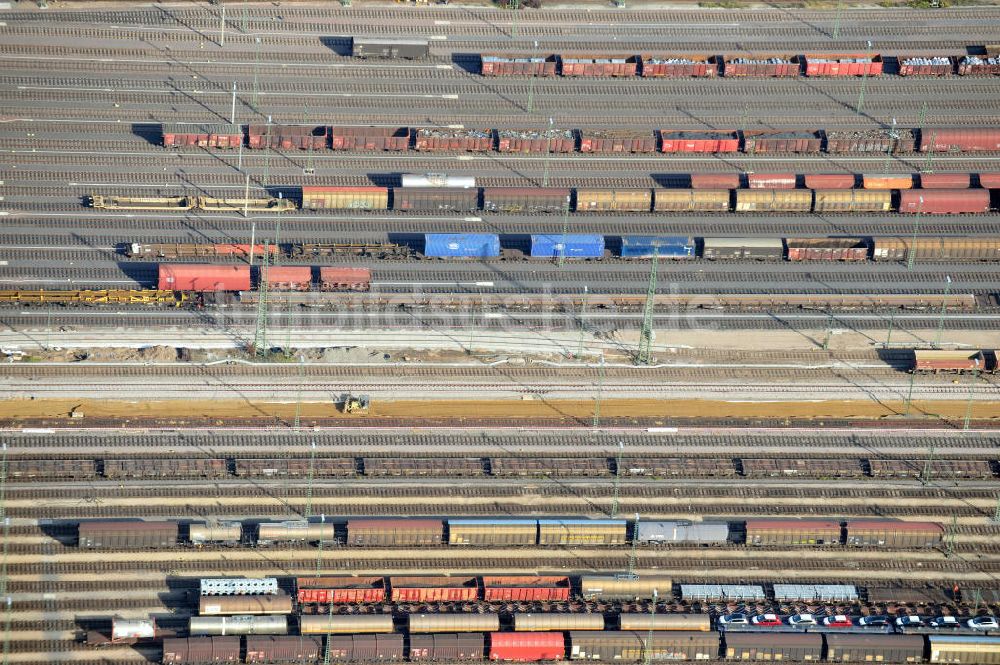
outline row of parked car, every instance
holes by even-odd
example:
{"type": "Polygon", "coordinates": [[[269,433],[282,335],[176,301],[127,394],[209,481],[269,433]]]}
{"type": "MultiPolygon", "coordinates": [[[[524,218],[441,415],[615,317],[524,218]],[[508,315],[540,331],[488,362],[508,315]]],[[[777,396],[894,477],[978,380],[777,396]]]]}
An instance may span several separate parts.
{"type": "Polygon", "coordinates": [[[987,631],[1000,629],[997,618],[993,616],[979,616],[964,620],[948,615],[933,617],[922,617],[915,615],[906,615],[894,618],[886,615],[873,615],[854,618],[844,615],[820,617],[807,613],[796,614],[785,617],[771,613],[752,615],[744,613],[734,613],[718,617],[719,626],[742,626],[775,627],[789,626],[805,628],[816,626],[831,628],[876,627],[919,628],[924,627],[939,629],[957,629],[964,628],[987,631]]]}

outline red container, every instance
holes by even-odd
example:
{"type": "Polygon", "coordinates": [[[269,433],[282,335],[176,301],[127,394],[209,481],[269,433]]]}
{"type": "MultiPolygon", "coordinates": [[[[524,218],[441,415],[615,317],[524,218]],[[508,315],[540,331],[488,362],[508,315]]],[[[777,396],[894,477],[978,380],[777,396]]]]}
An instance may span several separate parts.
{"type": "Polygon", "coordinates": [[[399,602],[473,601],[478,599],[478,583],[476,577],[405,577],[396,576],[388,578],[391,589],[391,600],[399,602]]]}
{"type": "Polygon", "coordinates": [[[903,213],[946,214],[968,214],[985,213],[989,211],[990,197],[989,189],[946,189],[914,190],[900,190],[899,212],[903,213]]]}
{"type": "Polygon", "coordinates": [[[690,184],[692,189],[739,189],[741,185],[741,177],[739,173],[725,173],[721,174],[690,174],[690,184]]]}
{"type": "Polygon", "coordinates": [[[533,662],[553,660],[561,660],[566,657],[564,637],[562,632],[510,633],[492,632],[490,636],[490,647],[489,654],[490,660],[496,661],[519,662],[533,662]]]}
{"type": "Polygon", "coordinates": [[[936,56],[898,56],[899,76],[949,76],[955,72],[955,59],[950,57],[936,56]]]}
{"type": "Polygon", "coordinates": [[[666,153],[688,152],[699,153],[734,153],[739,151],[739,137],[737,131],[695,131],[673,130],[661,130],[661,152],[666,153]]]}
{"type": "Polygon", "coordinates": [[[576,148],[576,138],[573,130],[567,130],[497,129],[498,147],[499,152],[518,153],[567,153],[574,152],[576,148]]]}
{"type": "Polygon", "coordinates": [[[947,152],[989,152],[1000,151],[1000,128],[960,129],[921,129],[921,138],[920,151],[947,152]]]}
{"type": "MultiPolygon", "coordinates": [[[[289,636],[250,635],[246,637],[246,664],[280,663],[285,662],[292,663],[315,663],[320,657],[322,646],[322,638],[306,636],[289,636]]],[[[240,638],[232,638],[237,641],[237,646],[240,638]]],[[[203,661],[214,663],[219,661],[203,661]]]]}
{"type": "Polygon", "coordinates": [[[638,57],[633,55],[610,55],[564,54],[559,56],[562,76],[599,77],[631,77],[637,74],[638,57]]]}
{"type": "Polygon", "coordinates": [[[158,286],[159,290],[172,290],[201,292],[224,291],[246,291],[251,289],[250,266],[226,266],[195,264],[170,264],[160,263],[159,268],[159,275],[158,286]]]}
{"type": "Polygon", "coordinates": [[[320,289],[324,291],[348,290],[359,291],[369,291],[371,283],[371,269],[365,268],[320,267],[320,289]]]}
{"type": "MultiPolygon", "coordinates": [[[[308,266],[268,266],[266,270],[266,278],[269,289],[287,291],[308,291],[312,283],[312,268],[308,266]]],[[[260,274],[264,273],[263,267],[260,274]]]]}
{"type": "Polygon", "coordinates": [[[708,55],[666,55],[644,54],[640,56],[641,76],[648,77],[682,78],[691,77],[714,77],[718,75],[718,65],[714,62],[710,62],[708,55]]]}
{"type": "Polygon", "coordinates": [[[273,125],[249,125],[248,130],[248,146],[253,149],[261,149],[269,146],[274,150],[324,150],[328,147],[329,127],[323,126],[299,126],[273,125]]]}
{"type": "Polygon", "coordinates": [[[979,179],[980,187],[987,189],[1000,189],[1000,173],[979,173],[979,179]]]}
{"type": "Polygon", "coordinates": [[[881,75],[883,71],[882,56],[875,54],[854,53],[856,54],[805,54],[805,68],[806,76],[846,76],[881,75]]]}
{"type": "Polygon", "coordinates": [[[555,76],[557,67],[557,57],[553,55],[544,56],[532,55],[488,54],[481,54],[481,75],[486,76],[555,76]]]}
{"type": "Polygon", "coordinates": [[[800,66],[797,60],[797,56],[777,55],[757,55],[753,57],[740,57],[726,58],[723,63],[723,75],[727,77],[795,77],[800,75],[800,66]]]}
{"type": "Polygon", "coordinates": [[[971,174],[965,173],[940,173],[934,174],[920,173],[920,186],[924,189],[968,189],[971,185],[971,174]]]}
{"type": "Polygon", "coordinates": [[[331,131],[332,136],[331,145],[333,150],[401,151],[409,150],[411,132],[409,128],[365,127],[333,127],[331,131]]]}
{"type": "Polygon", "coordinates": [[[751,173],[747,175],[748,188],[753,189],[796,189],[797,174],[751,173]]]}
{"type": "Polygon", "coordinates": [[[856,177],[852,174],[807,174],[803,177],[806,189],[851,189],[855,187],[856,177]]]}
{"type": "Polygon", "coordinates": [[[651,132],[642,132],[626,130],[580,130],[581,141],[580,152],[585,153],[653,153],[656,148],[656,136],[651,132]]]}
{"type": "Polygon", "coordinates": [[[482,580],[483,586],[483,599],[487,601],[549,601],[568,600],[570,596],[570,582],[568,577],[548,576],[539,577],[523,576],[484,576],[482,580]]]}
{"type": "Polygon", "coordinates": [[[493,150],[493,133],[491,129],[473,130],[458,130],[443,128],[424,128],[416,130],[415,149],[419,151],[440,152],[452,151],[457,152],[483,152],[493,150]]]}
{"type": "Polygon", "coordinates": [[[297,598],[300,603],[372,603],[386,601],[386,590],[383,577],[345,577],[304,577],[297,578],[297,598]]]}
{"type": "Polygon", "coordinates": [[[744,152],[749,153],[820,153],[822,146],[822,141],[817,132],[801,131],[744,131],[744,152]]]}

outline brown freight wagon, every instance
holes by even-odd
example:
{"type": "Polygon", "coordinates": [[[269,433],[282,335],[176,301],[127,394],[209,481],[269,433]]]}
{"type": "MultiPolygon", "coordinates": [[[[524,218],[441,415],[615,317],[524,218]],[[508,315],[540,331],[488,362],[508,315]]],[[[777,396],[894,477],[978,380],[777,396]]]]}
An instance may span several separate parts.
{"type": "Polygon", "coordinates": [[[481,75],[486,76],[541,76],[546,77],[555,76],[557,72],[557,55],[485,54],[481,54],[481,75]]]}
{"type": "Polygon", "coordinates": [[[835,190],[854,189],[856,182],[856,176],[853,174],[806,174],[804,177],[804,184],[807,189],[820,190],[835,190]]]}
{"type": "Polygon", "coordinates": [[[489,187],[483,189],[483,203],[482,208],[484,212],[528,214],[554,214],[567,212],[571,203],[571,190],[567,188],[517,187],[489,187]]]}
{"type": "Polygon", "coordinates": [[[178,534],[178,523],[171,521],[158,521],[126,520],[121,521],[103,520],[99,521],[80,522],[78,528],[78,541],[79,547],[87,549],[135,549],[176,547],[178,534]]]}
{"type": "Polygon", "coordinates": [[[965,76],[993,76],[1000,75],[1000,57],[995,56],[964,56],[958,60],[958,74],[965,76]]]}
{"type": "Polygon", "coordinates": [[[481,661],[484,657],[484,636],[480,634],[410,634],[409,639],[410,644],[409,657],[409,662],[436,661],[481,661]]]}
{"type": "Polygon", "coordinates": [[[570,578],[563,576],[483,576],[482,580],[483,588],[483,597],[485,601],[517,602],[540,601],[564,601],[570,598],[570,578]]]}
{"type": "Polygon", "coordinates": [[[425,576],[421,577],[393,576],[389,578],[392,601],[401,602],[473,601],[478,599],[479,594],[478,577],[443,577],[425,576]]]}
{"type": "Polygon", "coordinates": [[[394,189],[393,196],[393,209],[401,211],[436,212],[467,212],[476,211],[479,206],[479,193],[477,188],[461,188],[407,187],[394,189]]]}
{"type": "Polygon", "coordinates": [[[746,541],[748,545],[775,546],[798,545],[817,545],[834,546],[841,544],[841,528],[839,522],[827,520],[773,519],[751,519],[746,521],[746,541]]]}
{"type": "Polygon", "coordinates": [[[653,193],[654,205],[654,212],[729,212],[731,205],[731,195],[729,189],[655,189],[653,193]]]}
{"type": "Polygon", "coordinates": [[[641,77],[683,78],[692,77],[716,77],[719,72],[718,64],[709,61],[710,55],[664,55],[642,54],[639,56],[641,77]]]}
{"type": "Polygon", "coordinates": [[[843,54],[805,54],[804,59],[806,76],[816,77],[877,76],[883,74],[883,61],[881,55],[866,53],[847,53],[843,54]]]}
{"type": "MultiPolygon", "coordinates": [[[[221,637],[200,637],[178,638],[174,637],[164,638],[162,648],[162,663],[173,665],[187,665],[205,663],[241,663],[241,641],[239,637],[219,636],[221,637]]],[[[248,660],[246,662],[263,662],[248,660]]]]}
{"type": "Polygon", "coordinates": [[[19,459],[15,458],[8,461],[7,472],[7,478],[12,480],[26,478],[60,479],[65,478],[73,479],[92,478],[96,476],[96,466],[94,460],[86,459],[19,459]]]}
{"type": "Polygon", "coordinates": [[[578,54],[563,54],[559,56],[561,75],[569,77],[631,77],[637,75],[638,56],[632,55],[600,55],[578,54]]]}
{"type": "Polygon", "coordinates": [[[586,212],[649,212],[652,204],[652,191],[648,189],[586,189],[576,188],[575,210],[579,213],[586,212]]]}
{"type": "Polygon", "coordinates": [[[336,603],[372,603],[385,601],[386,595],[385,577],[367,577],[333,576],[331,577],[302,577],[296,578],[297,597],[299,603],[317,603],[321,604],[336,603]]]}
{"type": "Polygon", "coordinates": [[[539,457],[535,458],[515,457],[511,458],[499,457],[492,457],[491,462],[491,471],[493,476],[509,476],[530,477],[553,476],[580,476],[593,477],[609,475],[610,471],[605,458],[553,458],[539,457]]]}
{"type": "Polygon", "coordinates": [[[797,176],[793,173],[747,173],[747,184],[749,189],[795,189],[797,182],[797,176]]]}
{"type": "Polygon", "coordinates": [[[710,633],[679,631],[658,631],[651,634],[647,631],[569,631],[571,649],[569,655],[569,660],[592,660],[600,662],[641,662],[647,659],[652,662],[671,661],[714,661],[719,657],[719,633],[710,633]],[[647,641],[651,636],[652,640],[647,654],[647,641]]]}
{"type": "Polygon", "coordinates": [[[266,281],[269,289],[279,291],[309,291],[312,285],[312,268],[308,266],[269,266],[261,268],[261,276],[266,275],[266,281]]]}
{"type": "Polygon", "coordinates": [[[954,58],[946,56],[905,56],[901,55],[897,57],[898,67],[898,75],[903,76],[949,76],[955,74],[956,63],[954,58]]]}
{"type": "Polygon", "coordinates": [[[246,640],[246,664],[283,663],[316,663],[323,651],[322,637],[295,636],[247,635],[246,640]]]}
{"type": "Polygon", "coordinates": [[[971,174],[967,173],[919,173],[920,187],[924,189],[968,189],[971,185],[971,174]]]}
{"type": "Polygon", "coordinates": [[[724,635],[726,659],[740,661],[820,661],[823,644],[822,635],[818,633],[745,633],[726,631],[724,635]]]}
{"type": "Polygon", "coordinates": [[[728,77],[795,77],[800,75],[800,65],[798,61],[798,56],[757,54],[753,56],[743,57],[726,57],[723,62],[723,76],[728,77]]]}
{"type": "Polygon", "coordinates": [[[869,129],[865,130],[824,130],[825,150],[829,153],[908,153],[916,151],[917,143],[917,138],[915,130],[909,129],[869,129]]]}
{"type": "Polygon", "coordinates": [[[913,174],[898,174],[896,175],[862,175],[863,188],[867,190],[904,190],[913,188],[913,174]]]}
{"type": "Polygon", "coordinates": [[[868,248],[865,242],[860,238],[786,238],[786,254],[789,261],[866,261],[868,257],[868,248]]]}
{"type": "Polygon", "coordinates": [[[365,476],[374,477],[466,477],[481,476],[484,472],[481,458],[387,458],[365,457],[363,463],[365,476]]]}
{"type": "Polygon", "coordinates": [[[877,261],[884,260],[901,261],[909,259],[909,250],[912,245],[916,260],[970,260],[993,261],[1000,260],[1000,237],[945,237],[917,238],[915,243],[912,238],[900,237],[879,238],[874,238],[873,259],[877,261]]]}
{"type": "Polygon", "coordinates": [[[269,148],[273,150],[326,150],[329,145],[329,138],[330,128],[326,126],[305,126],[275,125],[248,125],[248,144],[250,148],[257,149],[269,148]]]}
{"type": "Polygon", "coordinates": [[[979,173],[978,176],[980,187],[987,189],[1000,189],[1000,173],[979,173]]]}
{"type": "Polygon", "coordinates": [[[833,212],[853,213],[862,212],[889,212],[894,209],[892,199],[893,194],[892,190],[840,189],[836,190],[814,190],[813,195],[814,202],[813,210],[820,213],[833,212]]]}
{"type": "Polygon", "coordinates": [[[359,662],[391,662],[402,661],[405,656],[403,634],[358,635],[332,635],[328,637],[330,660],[340,662],[350,661],[359,662]]]}
{"type": "Polygon", "coordinates": [[[538,536],[538,527],[537,520],[530,519],[447,519],[449,545],[488,546],[536,545],[538,536]]]}
{"type": "Polygon", "coordinates": [[[371,284],[371,271],[367,268],[352,268],[321,266],[320,271],[320,290],[325,291],[369,291],[371,284]]]}
{"type": "Polygon", "coordinates": [[[222,478],[228,476],[228,464],[224,458],[190,458],[173,457],[169,458],[121,459],[104,459],[104,476],[109,479],[126,478],[136,479],[141,478],[222,478]]]}
{"type": "Polygon", "coordinates": [[[357,210],[386,210],[389,206],[389,189],[385,187],[369,186],[302,186],[302,208],[307,210],[318,209],[357,210]]]}
{"type": "Polygon", "coordinates": [[[914,353],[914,360],[913,371],[938,373],[943,371],[950,372],[982,371],[987,369],[983,351],[977,350],[973,351],[967,350],[926,350],[916,349],[914,353]]]}
{"type": "Polygon", "coordinates": [[[864,635],[860,634],[842,634],[831,632],[825,634],[828,662],[887,663],[923,663],[924,647],[924,637],[919,635],[881,634],[864,635]]]}
{"type": "Polygon", "coordinates": [[[549,128],[544,130],[528,129],[496,129],[498,152],[513,153],[570,153],[576,151],[576,136],[574,130],[549,128]]]}
{"type": "Polygon", "coordinates": [[[932,477],[952,479],[992,479],[994,475],[989,460],[976,460],[914,459],[910,460],[874,459],[868,459],[872,477],[877,478],[920,478],[926,469],[932,477]]]}
{"type": "Polygon", "coordinates": [[[354,127],[334,126],[331,131],[331,149],[336,150],[391,151],[404,151],[409,149],[411,141],[411,130],[406,127],[374,127],[362,126],[354,127]]]}
{"type": "Polygon", "coordinates": [[[926,128],[921,130],[920,151],[963,153],[970,152],[993,152],[1000,151],[1000,128],[955,129],[945,128],[926,128]]]}
{"type": "Polygon", "coordinates": [[[620,475],[639,476],[686,478],[719,477],[731,477],[736,475],[732,461],[727,459],[711,458],[648,457],[627,457],[622,459],[622,464],[618,471],[620,475]]]}
{"type": "Polygon", "coordinates": [[[846,524],[846,538],[845,543],[849,546],[869,547],[920,548],[935,547],[941,543],[944,533],[942,525],[932,522],[916,522],[886,519],[874,519],[872,520],[849,520],[846,524]]]}
{"type": "Polygon", "coordinates": [[[983,189],[932,189],[928,190],[904,190],[899,193],[899,213],[948,214],[980,214],[989,212],[990,206],[990,191],[983,189]]]}
{"type": "Polygon", "coordinates": [[[695,173],[690,175],[690,184],[692,189],[728,190],[739,189],[741,185],[741,175],[737,173],[709,174],[701,174],[695,173]]]}
{"type": "Polygon", "coordinates": [[[306,458],[277,459],[273,458],[235,458],[235,475],[239,477],[303,477],[311,473],[316,477],[347,477],[356,475],[356,464],[354,458],[341,457],[317,457],[311,460],[306,458]]]}
{"type": "Polygon", "coordinates": [[[744,457],[741,461],[743,470],[743,475],[747,477],[797,477],[820,478],[859,478],[865,475],[859,459],[855,458],[826,458],[822,459],[808,458],[783,459],[761,458],[749,458],[744,457]]]}
{"type": "Polygon", "coordinates": [[[443,520],[406,518],[396,519],[352,519],[347,521],[347,545],[369,547],[388,546],[412,546],[439,545],[443,542],[444,526],[443,520]]]}
{"type": "Polygon", "coordinates": [[[733,130],[707,130],[701,131],[660,129],[660,151],[666,153],[734,153],[739,151],[739,133],[733,130]]]}
{"type": "Polygon", "coordinates": [[[580,129],[580,152],[585,153],[652,153],[656,151],[656,135],[650,131],[645,132],[634,130],[608,130],[580,129]]]}
{"type": "Polygon", "coordinates": [[[744,152],[749,154],[764,153],[820,153],[822,149],[822,141],[819,132],[809,131],[775,131],[753,130],[742,132],[744,140],[744,152]]]}
{"type": "Polygon", "coordinates": [[[292,610],[292,598],[282,593],[274,595],[199,596],[199,615],[204,616],[231,615],[245,615],[290,614],[292,610]]]}
{"type": "Polygon", "coordinates": [[[485,152],[493,149],[493,133],[491,129],[460,129],[438,128],[421,128],[416,130],[415,148],[417,151],[436,152],[485,152]]]}
{"type": "Polygon", "coordinates": [[[163,124],[161,130],[164,147],[198,147],[221,148],[238,148],[243,140],[242,128],[238,125],[225,125],[221,124],[213,125],[187,124],[163,124]]]}

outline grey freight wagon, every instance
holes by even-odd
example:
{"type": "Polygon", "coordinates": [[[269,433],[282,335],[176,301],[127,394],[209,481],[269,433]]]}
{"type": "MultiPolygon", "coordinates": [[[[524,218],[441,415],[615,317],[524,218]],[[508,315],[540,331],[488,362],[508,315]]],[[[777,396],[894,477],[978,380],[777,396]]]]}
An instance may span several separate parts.
{"type": "Polygon", "coordinates": [[[370,57],[395,59],[399,58],[408,59],[417,59],[429,57],[429,44],[427,40],[411,39],[384,39],[355,37],[352,41],[352,56],[362,58],[370,57]]]}

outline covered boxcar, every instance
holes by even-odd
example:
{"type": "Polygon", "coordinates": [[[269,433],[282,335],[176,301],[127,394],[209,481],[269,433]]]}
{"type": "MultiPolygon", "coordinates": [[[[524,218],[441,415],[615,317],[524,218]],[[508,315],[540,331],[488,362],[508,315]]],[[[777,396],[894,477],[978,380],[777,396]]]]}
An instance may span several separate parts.
{"type": "Polygon", "coordinates": [[[444,529],[443,521],[439,519],[390,518],[370,519],[361,519],[355,518],[347,521],[347,545],[369,547],[392,546],[414,546],[437,545],[442,544],[444,529]]]}
{"type": "Polygon", "coordinates": [[[736,196],[735,211],[740,212],[811,212],[813,198],[811,190],[736,190],[736,196]]]}
{"type": "Polygon", "coordinates": [[[489,659],[493,661],[516,662],[537,662],[564,659],[566,654],[563,632],[492,632],[489,637],[490,646],[489,651],[489,659]]]}
{"type": "Polygon", "coordinates": [[[478,661],[483,660],[485,639],[483,634],[410,634],[409,639],[409,662],[438,661],[478,661]]]}
{"type": "MultiPolygon", "coordinates": [[[[162,663],[173,665],[190,665],[194,663],[241,663],[241,645],[239,637],[191,637],[189,638],[164,638],[162,648],[162,663]]],[[[256,660],[246,662],[261,662],[256,660]]]]}
{"type": "Polygon", "coordinates": [[[114,520],[80,522],[78,526],[78,546],[88,549],[148,549],[168,548],[177,546],[178,532],[178,523],[172,521],[114,520]]]}
{"type": "Polygon", "coordinates": [[[741,173],[722,173],[718,174],[710,173],[694,173],[690,175],[690,184],[692,189],[706,190],[731,190],[740,188],[741,184],[741,173]]]}
{"type": "Polygon", "coordinates": [[[706,259],[755,259],[780,260],[784,253],[784,246],[781,238],[761,238],[750,237],[746,238],[704,238],[702,256],[706,259]]]}
{"type": "Polygon", "coordinates": [[[244,614],[249,615],[288,614],[292,613],[292,598],[284,593],[272,595],[200,596],[199,601],[199,615],[206,616],[244,614]]]}
{"type": "MultiPolygon", "coordinates": [[[[331,635],[327,637],[329,648],[330,660],[337,662],[353,661],[358,662],[393,662],[402,661],[405,656],[404,636],[400,634],[359,634],[357,635],[331,635]]],[[[320,660],[325,660],[325,656],[320,660]]]]}
{"type": "Polygon", "coordinates": [[[661,598],[673,596],[673,582],[671,578],[658,575],[631,576],[627,575],[581,575],[580,580],[581,594],[585,599],[616,600],[632,600],[649,599],[656,595],[661,598]]]}
{"type": "Polygon", "coordinates": [[[775,546],[800,545],[839,545],[841,541],[841,527],[839,522],[826,520],[780,519],[748,519],[746,523],[746,541],[748,545],[775,546]]]}
{"type": "Polygon", "coordinates": [[[868,635],[858,634],[840,634],[831,632],[824,635],[827,648],[827,661],[832,662],[918,663],[923,662],[924,652],[924,638],[919,635],[877,634],[868,635]]]}
{"type": "Polygon", "coordinates": [[[650,258],[654,256],[670,259],[688,259],[696,257],[697,249],[695,238],[687,236],[621,236],[621,257],[632,258],[650,258]]]}
{"type": "Polygon", "coordinates": [[[605,248],[604,241],[604,236],[597,234],[531,234],[530,239],[530,256],[548,258],[564,257],[569,258],[603,258],[605,248]]]}
{"type": "Polygon", "coordinates": [[[875,237],[874,242],[873,259],[877,261],[882,260],[907,260],[911,246],[915,255],[915,259],[926,260],[1000,260],[1000,237],[918,237],[915,242],[912,238],[902,237],[875,237]]]}
{"type": "Polygon", "coordinates": [[[336,541],[334,524],[294,520],[281,522],[261,523],[257,525],[257,543],[260,547],[278,543],[296,543],[318,542],[331,543],[336,541]]]}
{"type": "Polygon", "coordinates": [[[947,128],[926,128],[921,130],[920,152],[957,152],[961,153],[976,152],[993,152],[1000,151],[1000,128],[951,129],[947,128]]]}
{"type": "Polygon", "coordinates": [[[576,188],[575,210],[579,213],[588,212],[649,212],[652,206],[652,190],[646,189],[590,189],[576,188]]]}
{"type": "Polygon", "coordinates": [[[497,257],[500,253],[499,237],[495,234],[437,234],[424,234],[424,255],[428,257],[455,257],[478,258],[497,257]]]}
{"type": "Polygon", "coordinates": [[[309,209],[374,210],[386,210],[389,206],[389,189],[385,187],[367,186],[302,186],[302,209],[309,209]]]}
{"type": "Polygon", "coordinates": [[[627,630],[646,631],[650,630],[663,631],[688,631],[707,632],[712,629],[710,614],[684,614],[670,613],[666,614],[642,613],[623,613],[619,614],[620,629],[627,630]]]}
{"type": "Polygon", "coordinates": [[[607,519],[603,520],[593,519],[538,519],[539,545],[617,545],[626,543],[627,520],[607,519]]]}
{"type": "Polygon", "coordinates": [[[693,189],[655,189],[653,196],[654,203],[653,210],[657,212],[729,212],[731,203],[731,195],[729,189],[693,189]]]}
{"type": "Polygon", "coordinates": [[[729,541],[729,524],[725,522],[694,522],[686,520],[676,521],[650,521],[644,520],[638,523],[633,536],[641,543],[673,544],[723,545],[729,541]]]}
{"type": "Polygon", "coordinates": [[[568,210],[571,202],[571,190],[566,188],[513,187],[499,187],[495,188],[483,188],[483,212],[530,214],[548,214],[563,213],[568,210]]]}
{"type": "Polygon", "coordinates": [[[747,186],[751,189],[795,189],[797,185],[797,175],[793,173],[747,173],[747,186]]]}
{"type": "Polygon", "coordinates": [[[690,632],[685,631],[667,632],[629,631],[573,632],[569,633],[570,652],[569,658],[575,660],[591,660],[617,662],[701,661],[717,660],[719,652],[719,637],[717,633],[690,632]]]}
{"type": "Polygon", "coordinates": [[[888,190],[842,189],[832,190],[813,190],[814,201],[813,208],[814,212],[841,212],[845,213],[858,212],[888,212],[892,210],[892,192],[888,190]]]}
{"type": "Polygon", "coordinates": [[[983,665],[1000,663],[1000,637],[972,635],[930,635],[928,639],[930,644],[930,663],[964,664],[971,663],[983,665]]]}
{"type": "Polygon", "coordinates": [[[724,635],[726,659],[738,661],[817,661],[821,660],[823,643],[821,633],[746,633],[727,631],[724,635]]]}
{"type": "Polygon", "coordinates": [[[402,187],[393,190],[393,209],[400,211],[435,212],[469,212],[476,211],[479,207],[479,199],[478,190],[474,188],[402,187]]]}
{"type": "Polygon", "coordinates": [[[909,548],[916,547],[921,548],[934,547],[940,544],[944,535],[944,528],[940,524],[932,522],[920,522],[885,519],[876,519],[872,520],[849,520],[846,524],[846,544],[852,546],[909,548]]]}
{"type": "Polygon", "coordinates": [[[394,629],[393,616],[388,614],[352,615],[327,614],[299,616],[300,633],[304,635],[315,634],[348,634],[371,633],[392,633],[394,629]]]}
{"type": "Polygon", "coordinates": [[[532,632],[585,630],[602,631],[605,627],[605,616],[600,613],[557,613],[553,612],[537,613],[522,613],[518,612],[513,614],[514,630],[521,632],[532,632]]]}
{"type": "Polygon", "coordinates": [[[538,536],[538,520],[528,519],[447,519],[449,544],[454,545],[536,545],[538,536]]]}
{"type": "Polygon", "coordinates": [[[428,57],[430,52],[428,41],[423,39],[402,39],[368,38],[354,37],[352,41],[352,53],[353,57],[365,58],[370,57],[398,59],[418,59],[428,57]]]}
{"type": "Polygon", "coordinates": [[[920,187],[924,189],[964,189],[971,187],[971,174],[967,173],[919,173],[920,187]]]}
{"type": "Polygon", "coordinates": [[[864,189],[869,190],[900,190],[911,189],[913,186],[913,174],[875,175],[866,174],[862,176],[862,184],[864,189]]]}
{"type": "Polygon", "coordinates": [[[898,209],[900,213],[947,214],[980,214],[989,212],[990,204],[990,191],[983,189],[922,189],[900,191],[898,209]]]}
{"type": "Polygon", "coordinates": [[[203,617],[189,617],[189,632],[192,636],[205,635],[250,635],[263,634],[284,635],[288,634],[288,616],[266,615],[239,615],[235,616],[203,617]]]}
{"type": "Polygon", "coordinates": [[[935,373],[946,372],[961,372],[982,371],[987,369],[984,354],[981,350],[929,350],[915,349],[914,354],[913,372],[931,372],[935,373]]]}
{"type": "Polygon", "coordinates": [[[500,618],[498,613],[487,612],[470,614],[460,613],[427,614],[411,613],[407,615],[408,626],[410,633],[447,633],[490,632],[500,630],[500,618]]]}
{"type": "Polygon", "coordinates": [[[246,636],[246,664],[295,663],[312,663],[317,661],[323,652],[322,638],[301,636],[246,636]]]}

